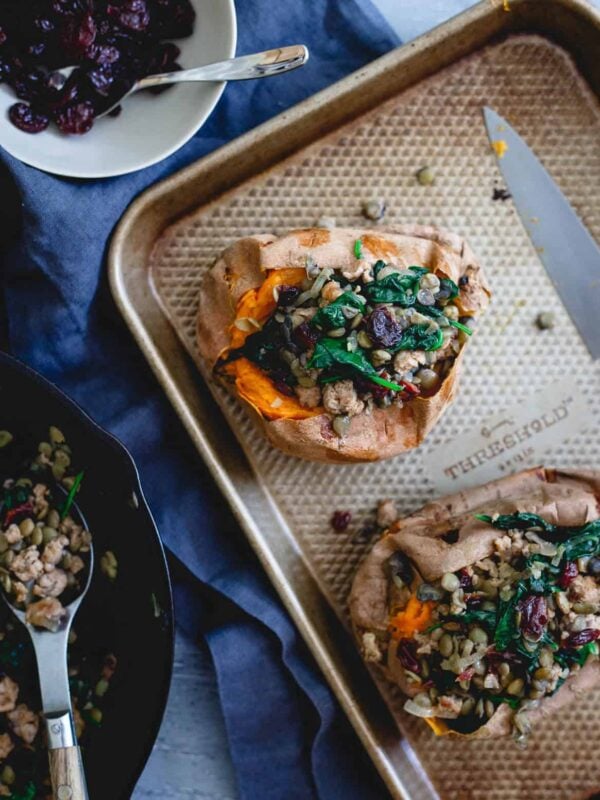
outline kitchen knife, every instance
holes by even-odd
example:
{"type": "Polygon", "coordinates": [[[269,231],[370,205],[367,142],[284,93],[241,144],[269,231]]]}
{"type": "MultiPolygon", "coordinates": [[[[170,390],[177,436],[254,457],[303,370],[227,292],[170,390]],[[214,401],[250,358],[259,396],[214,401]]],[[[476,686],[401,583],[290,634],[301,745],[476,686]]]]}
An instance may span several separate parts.
{"type": "Polygon", "coordinates": [[[532,151],[506,121],[490,108],[484,107],[484,117],[488,135],[497,157],[499,167],[523,224],[562,301],[594,360],[600,357],[600,249],[565,197],[532,151]]]}

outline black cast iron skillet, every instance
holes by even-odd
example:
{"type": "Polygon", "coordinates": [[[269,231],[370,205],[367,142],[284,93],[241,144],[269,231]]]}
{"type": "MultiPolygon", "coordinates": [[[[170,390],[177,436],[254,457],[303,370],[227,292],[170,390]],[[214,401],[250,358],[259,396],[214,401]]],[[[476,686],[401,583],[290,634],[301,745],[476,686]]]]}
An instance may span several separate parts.
{"type": "Polygon", "coordinates": [[[0,450],[0,477],[12,474],[15,459],[35,452],[40,441],[46,440],[49,425],[55,425],[64,432],[78,466],[86,471],[77,502],[85,516],[94,537],[96,567],[91,586],[74,623],[78,636],[77,647],[82,653],[113,652],[118,658],[118,667],[106,697],[103,724],[90,735],[90,742],[84,753],[84,763],[91,800],[128,800],[154,744],[166,704],[172,669],[174,634],[171,588],[164,552],[152,518],[143,497],[136,468],[130,455],[120,443],[94,423],[78,406],[44,378],[11,357],[0,352],[0,429],[11,430],[16,440],[7,448],[0,450]],[[100,556],[107,548],[114,552],[118,561],[118,578],[113,584],[100,573],[100,556]]]}

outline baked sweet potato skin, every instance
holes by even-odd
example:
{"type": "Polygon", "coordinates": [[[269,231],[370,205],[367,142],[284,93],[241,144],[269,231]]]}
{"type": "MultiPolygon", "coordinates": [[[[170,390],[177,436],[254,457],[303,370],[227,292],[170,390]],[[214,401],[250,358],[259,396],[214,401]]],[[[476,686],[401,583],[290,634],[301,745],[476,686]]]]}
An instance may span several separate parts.
{"type": "MultiPolygon", "coordinates": [[[[392,229],[310,229],[294,231],[280,237],[263,234],[241,239],[226,249],[203,281],[200,293],[197,321],[197,347],[210,370],[231,345],[231,331],[238,304],[246,292],[259,287],[270,270],[304,267],[310,256],[321,268],[350,269],[356,262],[354,243],[361,238],[363,257],[373,261],[381,258],[403,268],[413,265],[426,266],[458,283],[462,277],[460,301],[461,313],[468,316],[481,314],[489,302],[490,292],[480,267],[466,242],[459,236],[426,226],[411,225],[392,229]]],[[[420,445],[456,394],[464,346],[435,394],[410,400],[401,407],[375,408],[370,415],[364,413],[352,418],[348,433],[342,439],[334,433],[329,415],[322,413],[303,419],[269,419],[255,411],[267,437],[275,446],[292,455],[309,460],[340,463],[372,461],[390,457],[420,445]]],[[[230,381],[228,385],[235,393],[235,385],[230,381]]]]}
{"type": "MultiPolygon", "coordinates": [[[[548,521],[567,526],[579,526],[600,517],[600,470],[565,470],[537,467],[433,501],[411,516],[396,522],[374,546],[357,571],[350,594],[350,612],[354,631],[360,646],[364,633],[386,631],[388,627],[388,579],[384,566],[388,558],[398,550],[409,556],[418,573],[418,580],[434,581],[446,572],[459,570],[491,555],[499,531],[473,518],[476,513],[492,515],[526,511],[541,515],[548,521]],[[458,531],[458,539],[450,545],[441,538],[450,531],[458,531]]],[[[542,700],[538,708],[528,712],[529,719],[534,725],[581,695],[600,685],[600,661],[588,660],[582,669],[569,677],[555,694],[542,700]]],[[[512,709],[501,704],[488,722],[467,736],[471,738],[494,738],[509,735],[511,731],[512,709]]],[[[420,690],[409,685],[395,655],[393,641],[385,660],[375,666],[387,679],[395,683],[410,697],[420,690]]],[[[436,720],[436,733],[446,733],[456,736],[466,736],[448,728],[443,720],[436,720]]]]}

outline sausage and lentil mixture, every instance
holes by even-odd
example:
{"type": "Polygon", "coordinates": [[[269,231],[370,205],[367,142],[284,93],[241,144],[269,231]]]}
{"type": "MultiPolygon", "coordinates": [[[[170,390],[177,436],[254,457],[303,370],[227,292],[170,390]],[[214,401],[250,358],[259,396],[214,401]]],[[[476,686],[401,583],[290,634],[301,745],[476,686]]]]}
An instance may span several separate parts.
{"type": "MultiPolygon", "coordinates": [[[[382,260],[372,263],[363,257],[361,239],[355,242],[355,261],[351,268],[339,270],[323,268],[309,259],[306,268],[290,268],[271,271],[257,297],[251,296],[248,310],[275,300],[276,308],[264,324],[244,314],[244,299],[233,327],[231,348],[217,366],[225,371],[233,361],[244,359],[259,367],[270,379],[279,393],[295,398],[304,409],[325,411],[333,418],[333,427],[338,436],[344,436],[352,417],[378,406],[400,405],[419,395],[430,396],[436,392],[471,331],[472,317],[462,317],[459,305],[461,287],[448,278],[419,265],[401,269],[382,260]]],[[[274,417],[283,400],[278,396],[272,403],[274,417]]]]}
{"type": "MultiPolygon", "coordinates": [[[[443,719],[450,728],[468,734],[491,718],[499,704],[507,704],[515,711],[512,720],[514,738],[523,743],[531,729],[527,713],[538,706],[541,700],[554,694],[569,676],[581,669],[588,659],[598,659],[600,632],[600,519],[575,528],[555,525],[534,514],[518,513],[507,515],[476,515],[499,530],[492,555],[458,571],[446,573],[433,583],[416,582],[413,567],[401,551],[394,552],[386,564],[391,578],[389,635],[413,695],[405,704],[406,711],[421,717],[443,719]]],[[[379,648],[373,633],[363,635],[365,657],[379,661],[379,648]]]]}
{"type": "MultiPolygon", "coordinates": [[[[34,457],[27,457],[17,478],[3,478],[0,501],[0,582],[11,603],[26,610],[26,618],[31,624],[51,630],[56,629],[65,612],[63,607],[76,597],[87,577],[91,535],[70,513],[84,473],[72,471],[72,452],[59,428],[51,427],[47,441],[41,442],[34,457]]],[[[0,796],[18,800],[51,800],[52,794],[48,775],[35,656],[27,632],[5,604],[0,603],[0,796]]],[[[76,730],[80,744],[85,746],[92,730],[102,723],[102,707],[117,665],[116,657],[94,643],[80,645],[76,630],[71,629],[69,640],[69,677],[76,730]]],[[[108,551],[101,556],[101,570],[110,581],[117,576],[117,562],[113,553],[108,551]]],[[[13,434],[3,429],[0,433],[0,449],[6,454],[13,442],[13,434]]]]}
{"type": "MultiPolygon", "coordinates": [[[[12,800],[52,800],[44,738],[44,730],[34,654],[26,631],[21,624],[13,618],[9,609],[1,604],[0,609],[0,797],[12,800]]],[[[69,641],[69,677],[76,731],[80,745],[85,748],[93,736],[94,730],[102,724],[104,706],[117,665],[116,657],[100,648],[90,648],[90,643],[81,646],[77,635],[72,629],[69,641]]]]}
{"type": "Polygon", "coordinates": [[[66,613],[64,606],[76,597],[87,580],[91,535],[70,513],[83,473],[73,474],[70,469],[72,453],[61,431],[52,426],[47,441],[41,442],[36,456],[19,477],[4,479],[0,499],[0,582],[11,603],[26,610],[26,622],[38,627],[56,631],[66,613]]]}

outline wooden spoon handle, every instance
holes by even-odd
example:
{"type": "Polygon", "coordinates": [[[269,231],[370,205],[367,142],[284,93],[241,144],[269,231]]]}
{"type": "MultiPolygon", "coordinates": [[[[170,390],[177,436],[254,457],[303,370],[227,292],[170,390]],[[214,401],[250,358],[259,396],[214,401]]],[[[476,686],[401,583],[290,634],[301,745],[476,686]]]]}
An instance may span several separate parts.
{"type": "Polygon", "coordinates": [[[80,748],[76,746],[54,749],[48,751],[49,756],[50,774],[53,790],[54,800],[88,800],[87,791],[80,748]]]}

